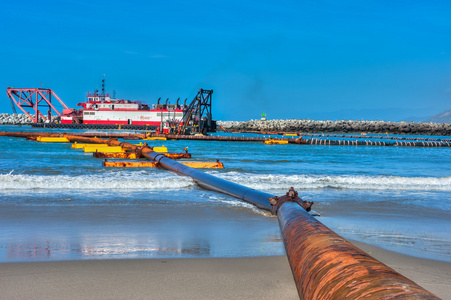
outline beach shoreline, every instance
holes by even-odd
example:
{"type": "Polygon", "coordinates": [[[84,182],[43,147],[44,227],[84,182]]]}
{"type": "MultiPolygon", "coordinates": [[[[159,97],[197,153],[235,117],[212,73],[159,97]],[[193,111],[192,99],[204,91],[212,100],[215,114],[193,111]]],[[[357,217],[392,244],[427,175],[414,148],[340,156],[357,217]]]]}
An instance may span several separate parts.
{"type": "MultiPolygon", "coordinates": [[[[126,298],[141,299],[194,299],[229,299],[233,298],[252,299],[299,299],[286,256],[269,256],[265,257],[215,258],[128,259],[108,260],[89,260],[15,263],[0,263],[0,280],[2,284],[2,298],[7,299],[120,299],[126,298]]],[[[358,247],[434,294],[443,299],[451,299],[451,263],[430,260],[408,256],[358,242],[352,241],[358,247]]]]}

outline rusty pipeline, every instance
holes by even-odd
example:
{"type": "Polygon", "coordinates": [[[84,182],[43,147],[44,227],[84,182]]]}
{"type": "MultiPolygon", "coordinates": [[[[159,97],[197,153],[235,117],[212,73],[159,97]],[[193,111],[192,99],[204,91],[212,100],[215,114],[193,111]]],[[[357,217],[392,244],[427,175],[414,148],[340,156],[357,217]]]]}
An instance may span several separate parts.
{"type": "MultiPolygon", "coordinates": [[[[92,138],[98,137],[107,138],[121,138],[125,140],[141,140],[150,137],[162,137],[175,140],[200,140],[209,141],[262,142],[270,140],[287,141],[291,144],[326,145],[342,145],[346,146],[350,145],[363,146],[395,146],[428,147],[451,147],[450,139],[417,138],[395,137],[391,137],[336,135],[323,135],[305,134],[297,138],[276,138],[254,137],[208,136],[186,135],[164,134],[157,134],[145,133],[141,134],[121,133],[70,133],[71,136],[87,137],[92,138]],[[368,139],[364,141],[340,140],[334,140],[324,139],[324,137],[334,137],[368,139]],[[391,143],[384,141],[373,141],[370,139],[389,139],[402,140],[391,143]],[[312,137],[307,139],[304,137],[312,137]]],[[[36,140],[37,136],[46,137],[62,137],[68,134],[64,132],[55,133],[47,132],[0,132],[0,136],[25,137],[30,140],[36,140]]],[[[251,133],[272,134],[282,134],[282,132],[253,132],[251,133]]],[[[245,131],[246,134],[251,131],[245,131]]]]}
{"type": "Polygon", "coordinates": [[[278,208],[278,218],[287,255],[299,295],[301,299],[439,299],[434,295],[351,244],[308,214],[301,206],[294,202],[287,201],[278,208]]]}
{"type": "Polygon", "coordinates": [[[261,142],[267,140],[267,138],[253,137],[238,137],[222,136],[218,136],[196,135],[188,135],[166,134],[151,134],[147,136],[156,137],[164,137],[168,139],[181,140],[195,140],[216,141],[235,141],[256,142],[261,142]]]}
{"type": "MultiPolygon", "coordinates": [[[[146,137],[144,133],[143,134],[125,133],[104,133],[106,132],[98,133],[88,133],[72,132],[68,135],[75,136],[95,138],[93,137],[111,138],[135,139],[143,139],[146,137]]],[[[31,137],[35,137],[35,138],[39,136],[44,137],[63,137],[69,134],[65,132],[10,132],[0,131],[0,136],[22,137],[24,138],[31,137]]]]}
{"type": "Polygon", "coordinates": [[[276,204],[279,223],[288,258],[300,299],[428,299],[439,299],[418,285],[372,257],[348,242],[314,218],[310,216],[304,207],[308,209],[311,204],[280,197],[278,203],[269,203],[275,196],[230,182],[182,165],[160,154],[143,149],[142,155],[160,163],[163,167],[184,175],[192,177],[199,186],[231,195],[264,209],[276,204]]]}

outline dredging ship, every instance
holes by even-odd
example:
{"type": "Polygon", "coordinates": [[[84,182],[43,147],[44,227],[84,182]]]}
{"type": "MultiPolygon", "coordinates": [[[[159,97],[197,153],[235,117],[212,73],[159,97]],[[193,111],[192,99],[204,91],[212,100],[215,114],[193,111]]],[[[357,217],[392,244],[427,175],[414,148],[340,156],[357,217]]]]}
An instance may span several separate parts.
{"type": "Polygon", "coordinates": [[[178,99],[176,104],[167,104],[167,99],[165,104],[160,104],[160,98],[157,104],[155,104],[150,107],[140,101],[135,101],[120,99],[114,99],[109,96],[111,94],[95,92],[86,94],[86,102],[77,104],[82,109],[64,109],[60,119],[60,124],[84,124],[107,125],[138,125],[150,127],[160,127],[164,133],[169,132],[171,128],[184,126],[183,118],[186,105],[180,105],[178,99]]]}
{"type": "Polygon", "coordinates": [[[7,92],[14,110],[13,102],[31,119],[33,127],[89,129],[123,129],[155,131],[162,133],[185,134],[214,132],[216,128],[216,122],[212,120],[211,107],[211,101],[213,90],[200,89],[192,101],[187,106],[186,99],[183,104],[179,104],[180,98],[176,100],[176,104],[168,104],[169,99],[160,104],[161,97],[154,105],[150,106],[140,101],[125,100],[112,97],[104,89],[104,80],[102,80],[102,92],[87,92],[86,97],[86,102],[78,103],[79,109],[69,108],[52,90],[40,88],[22,89],[16,89],[8,87],[7,92]],[[64,108],[61,113],[52,105],[57,99],[64,108]],[[47,114],[41,112],[39,107],[48,106],[47,114]],[[34,116],[24,109],[33,108],[34,116]]]}

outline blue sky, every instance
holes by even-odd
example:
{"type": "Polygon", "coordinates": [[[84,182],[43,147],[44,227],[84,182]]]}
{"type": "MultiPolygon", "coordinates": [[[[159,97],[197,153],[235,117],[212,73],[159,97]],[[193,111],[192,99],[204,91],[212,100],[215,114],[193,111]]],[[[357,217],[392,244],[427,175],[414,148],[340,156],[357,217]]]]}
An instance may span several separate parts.
{"type": "Polygon", "coordinates": [[[213,117],[219,120],[246,120],[259,118],[264,111],[268,118],[353,119],[398,120],[411,117],[427,117],[451,108],[451,1],[370,1],[335,1],[331,0],[317,1],[169,1],[19,1],[2,2],[0,61],[0,86],[4,91],[0,99],[0,112],[12,112],[6,92],[6,87],[44,87],[53,89],[70,108],[85,100],[85,93],[100,87],[100,82],[104,73],[108,92],[115,90],[118,97],[155,103],[159,97],[175,101],[178,97],[191,100],[199,88],[213,89],[213,117]]]}

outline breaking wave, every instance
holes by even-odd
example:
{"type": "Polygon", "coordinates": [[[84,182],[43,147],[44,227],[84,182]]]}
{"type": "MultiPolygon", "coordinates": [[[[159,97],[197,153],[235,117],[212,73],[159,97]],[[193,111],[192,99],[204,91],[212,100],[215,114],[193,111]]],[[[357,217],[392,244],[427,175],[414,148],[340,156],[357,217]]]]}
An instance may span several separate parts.
{"type": "Polygon", "coordinates": [[[272,174],[248,174],[230,172],[232,173],[217,173],[215,175],[224,179],[259,190],[272,190],[285,189],[292,186],[298,189],[314,189],[333,188],[340,189],[363,190],[422,191],[451,191],[451,177],[409,177],[387,176],[350,176],[342,175],[338,176],[324,175],[294,175],[272,174]]]}
{"type": "MultiPolygon", "coordinates": [[[[355,176],[305,175],[257,174],[233,172],[223,173],[211,170],[210,174],[254,189],[264,191],[284,189],[292,186],[298,189],[317,189],[330,188],[356,190],[380,190],[403,191],[451,191],[451,177],[410,177],[388,176],[355,176]]],[[[179,190],[195,188],[196,184],[191,178],[163,172],[148,174],[120,172],[114,173],[72,176],[64,175],[33,175],[15,174],[11,173],[7,174],[0,174],[0,190],[79,190],[179,190]]]]}
{"type": "Polygon", "coordinates": [[[127,190],[169,190],[188,189],[194,187],[195,183],[190,178],[169,174],[161,173],[157,175],[145,175],[133,173],[123,173],[101,174],[73,176],[63,175],[18,175],[10,173],[8,174],[0,174],[0,190],[37,190],[41,189],[46,190],[127,190]]]}

